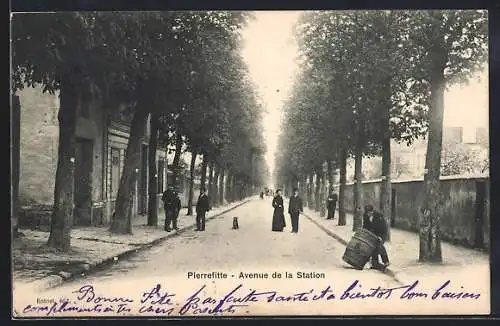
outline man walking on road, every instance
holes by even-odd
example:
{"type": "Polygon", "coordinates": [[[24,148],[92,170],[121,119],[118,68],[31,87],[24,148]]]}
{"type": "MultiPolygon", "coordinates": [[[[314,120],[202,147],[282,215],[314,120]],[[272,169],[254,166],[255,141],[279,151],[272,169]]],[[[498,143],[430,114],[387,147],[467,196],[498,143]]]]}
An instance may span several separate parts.
{"type": "Polygon", "coordinates": [[[337,194],[335,193],[333,188],[330,188],[330,192],[327,201],[327,208],[328,210],[327,219],[334,219],[335,212],[336,208],[336,205],[338,198],[337,194]]]}
{"type": "Polygon", "coordinates": [[[209,197],[206,195],[204,187],[200,189],[200,193],[196,206],[196,227],[197,225],[196,231],[205,231],[205,226],[206,212],[210,210],[210,204],[209,197]]]}
{"type": "Polygon", "coordinates": [[[292,227],[292,233],[297,233],[298,231],[299,216],[303,211],[303,206],[301,198],[298,195],[298,189],[294,187],[292,196],[290,199],[289,203],[288,212],[290,215],[292,227]]]}
{"type": "Polygon", "coordinates": [[[387,234],[387,224],[382,214],[374,210],[374,207],[371,205],[365,205],[365,212],[363,216],[363,228],[368,230],[375,234],[378,238],[378,245],[371,259],[372,268],[377,269],[385,269],[389,264],[389,260],[387,252],[383,244],[385,242],[387,234]],[[379,256],[381,257],[383,264],[380,264],[379,260],[379,256]]]}
{"type": "Polygon", "coordinates": [[[162,196],[162,200],[164,204],[165,217],[165,221],[164,230],[168,232],[172,231],[171,230],[170,226],[173,220],[176,213],[175,196],[174,191],[173,193],[173,188],[170,184],[166,190],[163,194],[162,196]]]}

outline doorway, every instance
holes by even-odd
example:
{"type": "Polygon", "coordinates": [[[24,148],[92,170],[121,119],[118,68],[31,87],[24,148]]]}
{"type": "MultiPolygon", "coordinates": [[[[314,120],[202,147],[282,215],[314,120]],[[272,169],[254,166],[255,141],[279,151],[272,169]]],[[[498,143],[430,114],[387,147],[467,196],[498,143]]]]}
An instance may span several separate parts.
{"type": "Polygon", "coordinates": [[[483,231],[484,227],[485,200],[486,186],[486,181],[480,181],[476,183],[476,194],[475,207],[476,207],[475,211],[474,224],[474,248],[484,248],[484,235],[483,231]]]}
{"type": "Polygon", "coordinates": [[[74,225],[81,226],[90,226],[92,223],[92,178],[93,156],[93,144],[92,140],[77,138],[76,142],[75,155],[74,190],[74,225]]]}

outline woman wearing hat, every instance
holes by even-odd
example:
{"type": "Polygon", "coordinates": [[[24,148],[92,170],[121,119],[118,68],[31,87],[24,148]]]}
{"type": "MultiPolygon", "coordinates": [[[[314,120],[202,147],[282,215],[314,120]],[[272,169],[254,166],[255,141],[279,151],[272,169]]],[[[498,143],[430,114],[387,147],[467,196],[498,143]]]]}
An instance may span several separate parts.
{"type": "Polygon", "coordinates": [[[281,189],[276,190],[276,194],[273,199],[272,204],[274,210],[272,224],[272,231],[282,232],[284,227],[286,226],[284,215],[284,206],[283,199],[281,195],[281,189]]]}

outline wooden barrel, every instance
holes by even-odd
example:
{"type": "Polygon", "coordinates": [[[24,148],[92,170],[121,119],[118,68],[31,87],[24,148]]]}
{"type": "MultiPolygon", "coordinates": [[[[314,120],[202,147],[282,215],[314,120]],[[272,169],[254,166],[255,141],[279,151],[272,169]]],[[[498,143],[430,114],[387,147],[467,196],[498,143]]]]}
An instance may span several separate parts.
{"type": "Polygon", "coordinates": [[[359,229],[354,235],[348,244],[344,253],[342,259],[349,264],[358,269],[363,269],[365,264],[369,259],[375,250],[378,244],[378,237],[373,233],[365,229],[359,229]]]}

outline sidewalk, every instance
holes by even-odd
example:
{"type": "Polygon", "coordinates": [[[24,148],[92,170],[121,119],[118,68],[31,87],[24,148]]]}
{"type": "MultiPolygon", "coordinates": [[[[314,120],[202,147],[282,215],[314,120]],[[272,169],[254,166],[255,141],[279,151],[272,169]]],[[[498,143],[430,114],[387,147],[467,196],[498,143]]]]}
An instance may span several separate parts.
{"type": "MultiPolygon", "coordinates": [[[[72,230],[71,250],[66,253],[58,252],[46,246],[50,232],[22,229],[23,236],[14,241],[12,247],[13,283],[19,286],[26,286],[40,290],[56,286],[68,279],[85,275],[93,268],[117,260],[126,255],[151,246],[165,239],[195,227],[195,212],[193,216],[186,216],[187,209],[183,208],[178,219],[179,231],[165,232],[163,228],[165,218],[162,209],[158,215],[158,227],[147,226],[147,216],[139,216],[133,219],[133,235],[117,235],[109,233],[108,227],[79,227],[72,230]]],[[[215,207],[207,213],[207,221],[212,219],[247,202],[253,198],[247,198],[242,201],[238,201],[223,206],[215,207]]]]}
{"type": "MultiPolygon", "coordinates": [[[[391,228],[391,241],[385,244],[391,264],[385,272],[392,276],[397,280],[403,283],[412,282],[423,277],[430,279],[441,277],[452,274],[455,276],[462,274],[466,277],[473,275],[480,277],[483,275],[489,275],[489,254],[476,250],[450,244],[446,242],[441,242],[443,262],[440,264],[424,264],[418,262],[420,241],[419,234],[398,229],[391,228]]],[[[318,212],[304,207],[304,216],[310,220],[330,235],[346,246],[354,234],[352,230],[353,214],[346,214],[346,226],[338,226],[338,211],[336,211],[334,220],[326,220],[326,217],[320,217],[318,212]]]]}

